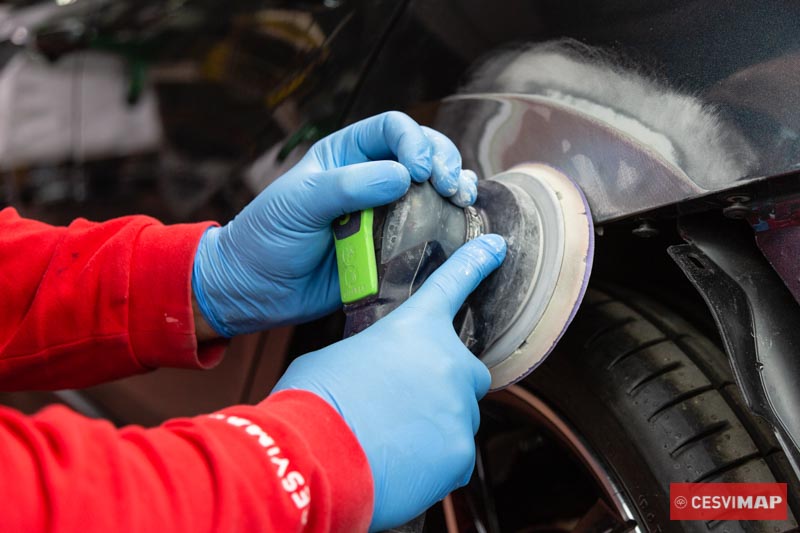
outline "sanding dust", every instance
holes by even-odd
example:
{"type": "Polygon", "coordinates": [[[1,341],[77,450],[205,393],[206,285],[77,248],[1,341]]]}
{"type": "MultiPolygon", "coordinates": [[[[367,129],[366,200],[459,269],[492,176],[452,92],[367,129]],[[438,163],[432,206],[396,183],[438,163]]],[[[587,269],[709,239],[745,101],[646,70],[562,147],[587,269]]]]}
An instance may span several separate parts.
{"type": "Polygon", "coordinates": [[[719,110],[695,96],[675,90],[653,75],[642,72],[641,68],[623,64],[623,59],[608,52],[571,40],[560,40],[499,52],[486,59],[475,71],[470,82],[463,88],[462,93],[506,92],[537,95],[574,109],[603,122],[636,139],[707,188],[726,183],[733,177],[745,176],[756,167],[757,157],[755,150],[730,122],[724,120],[719,110]]]}

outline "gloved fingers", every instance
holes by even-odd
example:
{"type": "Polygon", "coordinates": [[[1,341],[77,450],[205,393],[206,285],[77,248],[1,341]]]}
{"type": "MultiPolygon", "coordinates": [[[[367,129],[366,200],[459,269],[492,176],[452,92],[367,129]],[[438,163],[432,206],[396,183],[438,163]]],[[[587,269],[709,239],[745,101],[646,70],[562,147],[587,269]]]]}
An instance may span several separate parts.
{"type": "Polygon", "coordinates": [[[491,234],[479,237],[465,244],[431,275],[414,295],[404,305],[416,308],[423,308],[438,314],[444,314],[451,322],[465,300],[490,273],[500,266],[505,257],[506,244],[503,238],[498,235],[491,234]]]}
{"type": "Polygon", "coordinates": [[[422,128],[426,135],[431,141],[433,145],[432,167],[431,180],[434,187],[443,197],[447,197],[456,205],[460,207],[466,207],[473,204],[477,197],[477,176],[472,170],[463,170],[461,156],[455,144],[445,135],[433,129],[423,126],[422,128]]]}
{"type": "Polygon", "coordinates": [[[432,144],[418,124],[406,114],[394,110],[355,123],[329,136],[316,144],[312,149],[323,168],[328,169],[363,162],[367,160],[378,160],[395,159],[407,168],[413,180],[419,182],[426,180],[431,175],[432,165],[432,144]]]}
{"type": "Polygon", "coordinates": [[[320,228],[327,226],[340,216],[361,210],[387,204],[398,199],[406,193],[410,185],[410,177],[407,169],[399,163],[392,161],[374,161],[342,167],[310,175],[305,180],[304,194],[300,195],[297,201],[303,203],[299,207],[302,212],[320,228]]]}
{"type": "Polygon", "coordinates": [[[431,181],[434,187],[441,196],[450,198],[460,192],[461,165],[462,163],[461,156],[457,148],[449,138],[437,131],[423,126],[422,128],[426,136],[431,142],[433,147],[431,181]]]}
{"type": "Polygon", "coordinates": [[[461,175],[461,179],[466,183],[472,183],[477,185],[478,181],[478,177],[476,173],[471,170],[466,169],[462,171],[461,175]]]}
{"type": "Polygon", "coordinates": [[[451,196],[451,201],[456,205],[460,207],[466,207],[473,204],[477,197],[477,185],[478,179],[476,174],[470,170],[462,170],[459,175],[458,190],[455,195],[451,196]]]}

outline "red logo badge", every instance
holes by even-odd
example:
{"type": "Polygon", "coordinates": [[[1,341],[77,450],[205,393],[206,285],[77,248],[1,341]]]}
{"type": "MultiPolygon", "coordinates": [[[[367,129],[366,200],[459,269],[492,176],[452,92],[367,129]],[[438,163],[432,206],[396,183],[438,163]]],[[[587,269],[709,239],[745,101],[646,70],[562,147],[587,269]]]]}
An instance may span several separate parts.
{"type": "Polygon", "coordinates": [[[705,521],[730,520],[786,520],[788,515],[787,496],[787,483],[671,483],[670,488],[670,520],[701,520],[705,521]]]}

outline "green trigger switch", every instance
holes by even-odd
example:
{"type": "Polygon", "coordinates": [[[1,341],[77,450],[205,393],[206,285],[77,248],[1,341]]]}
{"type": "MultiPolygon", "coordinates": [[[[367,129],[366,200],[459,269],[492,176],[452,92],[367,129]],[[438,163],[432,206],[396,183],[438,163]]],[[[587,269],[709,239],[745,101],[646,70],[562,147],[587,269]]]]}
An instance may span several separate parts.
{"type": "Polygon", "coordinates": [[[343,303],[347,304],[355,302],[378,293],[378,280],[376,260],[373,237],[373,209],[362,211],[345,215],[335,220],[333,224],[333,228],[341,297],[343,303]]]}

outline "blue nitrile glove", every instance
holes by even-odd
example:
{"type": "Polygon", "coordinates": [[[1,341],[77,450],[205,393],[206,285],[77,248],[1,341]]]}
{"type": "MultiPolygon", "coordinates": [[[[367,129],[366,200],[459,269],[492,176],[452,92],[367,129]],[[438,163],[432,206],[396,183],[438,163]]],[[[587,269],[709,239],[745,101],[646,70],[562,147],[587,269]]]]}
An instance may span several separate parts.
{"type": "Polygon", "coordinates": [[[337,410],[352,430],[366,453],[374,480],[375,508],[370,530],[378,531],[407,522],[455,489],[467,483],[473,470],[475,453],[473,437],[479,426],[478,400],[488,391],[491,379],[488,369],[462,344],[451,324],[456,313],[466,298],[486,276],[502,263],[506,250],[505,242],[497,235],[488,235],[471,241],[458,250],[400,307],[361,333],[294,361],[273,390],[299,389],[316,393],[337,410]]]}
{"type": "Polygon", "coordinates": [[[200,241],[194,264],[192,287],[199,307],[209,324],[220,334],[228,337],[285,324],[308,321],[331,312],[341,305],[331,223],[344,214],[393,202],[406,193],[412,179],[419,183],[430,177],[437,191],[462,207],[474,202],[477,193],[475,173],[461,170],[461,157],[453,143],[440,133],[420,126],[409,117],[399,112],[390,112],[358,122],[316,143],[296,166],[268,187],[225,227],[209,229],[200,241]]]}

